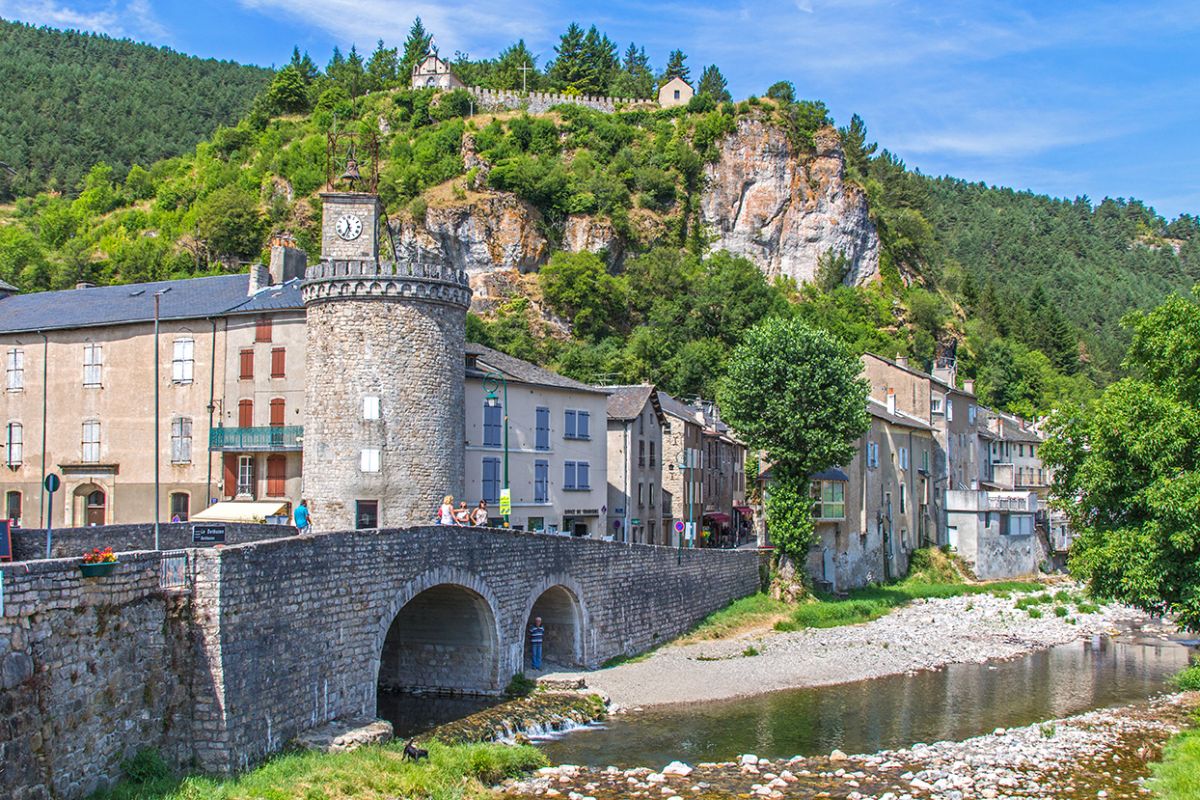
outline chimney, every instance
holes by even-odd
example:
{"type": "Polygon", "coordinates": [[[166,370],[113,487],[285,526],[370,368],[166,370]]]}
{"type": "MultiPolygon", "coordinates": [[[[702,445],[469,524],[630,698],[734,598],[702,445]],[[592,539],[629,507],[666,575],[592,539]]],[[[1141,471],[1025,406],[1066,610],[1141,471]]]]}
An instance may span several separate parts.
{"type": "Polygon", "coordinates": [[[889,387],[887,390],[886,402],[887,406],[887,412],[891,415],[896,415],[896,396],[895,389],[889,387]]]}
{"type": "Polygon", "coordinates": [[[96,284],[88,282],[77,282],[75,286],[76,290],[84,289],[95,288],[96,284]]]}
{"type": "Polygon", "coordinates": [[[270,283],[279,284],[295,279],[304,277],[307,261],[307,256],[305,252],[297,247],[294,237],[289,233],[282,233],[272,237],[270,243],[270,260],[269,265],[270,283]]]}
{"type": "Polygon", "coordinates": [[[908,357],[902,355],[898,353],[895,358],[895,362],[898,366],[908,368],[908,357]]]}
{"type": "Polygon", "coordinates": [[[975,393],[975,383],[974,379],[964,379],[963,384],[963,389],[966,393],[973,394],[975,393]]]}
{"type": "Polygon", "coordinates": [[[250,267],[249,278],[248,295],[253,295],[259,291],[270,286],[272,283],[270,270],[266,266],[259,264],[255,264],[250,267]]]}

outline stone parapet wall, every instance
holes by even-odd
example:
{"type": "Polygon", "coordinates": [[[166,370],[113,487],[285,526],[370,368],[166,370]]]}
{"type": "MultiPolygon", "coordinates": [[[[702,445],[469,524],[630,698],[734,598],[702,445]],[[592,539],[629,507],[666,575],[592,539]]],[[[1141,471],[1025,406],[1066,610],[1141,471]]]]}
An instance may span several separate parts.
{"type": "MultiPolygon", "coordinates": [[[[94,548],[112,547],[116,553],[154,550],[154,532],[152,523],[53,529],[51,539],[51,559],[78,558],[94,548]]],[[[291,525],[269,525],[254,523],[164,523],[160,525],[159,544],[161,550],[173,550],[202,546],[193,543],[192,530],[194,524],[222,524],[226,531],[226,544],[235,544],[294,536],[297,530],[291,525]]],[[[44,560],[46,556],[46,529],[21,528],[11,530],[14,561],[44,560]]]]}
{"type": "MultiPolygon", "coordinates": [[[[575,95],[535,91],[524,93],[513,90],[494,90],[477,87],[472,87],[467,90],[478,100],[481,108],[488,110],[525,110],[532,114],[545,113],[555,106],[563,104],[579,105],[608,113],[616,112],[618,103],[637,102],[631,99],[589,95],[575,95]]],[[[654,101],[640,101],[650,103],[654,101]]]]}
{"type": "Polygon", "coordinates": [[[0,565],[3,576],[3,610],[0,620],[0,797],[16,800],[70,800],[83,797],[119,778],[121,762],[144,748],[155,748],[177,767],[191,762],[191,677],[193,673],[189,632],[191,611],[186,593],[164,592],[159,585],[161,555],[156,553],[124,554],[114,574],[101,578],[82,578],[78,558],[0,565]]]}

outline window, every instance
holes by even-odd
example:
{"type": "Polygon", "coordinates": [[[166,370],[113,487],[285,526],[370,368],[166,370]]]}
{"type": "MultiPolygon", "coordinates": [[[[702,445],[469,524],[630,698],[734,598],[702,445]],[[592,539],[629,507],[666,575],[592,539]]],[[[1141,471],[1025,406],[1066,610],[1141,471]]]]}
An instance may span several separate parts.
{"type": "Polygon", "coordinates": [[[644,486],[643,482],[639,481],[637,487],[637,504],[640,509],[645,506],[644,497],[644,486]]]}
{"type": "Polygon", "coordinates": [[[545,517],[529,517],[527,523],[528,530],[532,532],[545,532],[545,517]]]}
{"type": "Polygon", "coordinates": [[[97,421],[84,421],[82,428],[82,461],[85,463],[97,463],[100,459],[100,423],[97,421]]]}
{"type": "Polygon", "coordinates": [[[906,513],[906,485],[901,482],[899,489],[900,489],[899,496],[899,513],[903,514],[906,513]]]}
{"type": "Polygon", "coordinates": [[[653,467],[657,465],[656,454],[656,449],[655,442],[651,441],[649,444],[649,466],[653,467]]]}
{"type": "Polygon", "coordinates": [[[878,443],[874,441],[867,441],[867,468],[878,468],[879,464],[879,456],[878,443]]]}
{"type": "Polygon", "coordinates": [[[286,350],[282,347],[276,347],[271,350],[271,378],[286,378],[286,350]]]}
{"type": "Polygon", "coordinates": [[[908,448],[904,447],[900,447],[898,450],[898,465],[900,470],[907,470],[909,467],[909,455],[908,448]]]}
{"type": "Polygon", "coordinates": [[[238,460],[237,484],[236,491],[236,495],[254,496],[255,471],[254,466],[254,456],[240,456],[238,460]]]}
{"type": "Polygon", "coordinates": [[[102,346],[98,344],[88,343],[84,345],[84,366],[83,383],[84,387],[101,387],[103,356],[102,346]]]}
{"type": "Polygon", "coordinates": [[[681,93],[679,89],[677,89],[673,91],[673,93],[674,99],[677,100],[681,99],[681,93]]]}
{"type": "Polygon", "coordinates": [[[969,424],[973,425],[976,423],[977,413],[977,408],[974,404],[970,404],[968,408],[968,420],[969,424]]]}
{"type": "Polygon", "coordinates": [[[943,398],[939,397],[931,397],[931,414],[943,414],[943,398]]]}
{"type": "Polygon", "coordinates": [[[638,416],[638,435],[644,435],[644,423],[645,421],[644,414],[638,416]]]}
{"type": "Polygon", "coordinates": [[[1035,445],[1030,443],[1029,448],[1029,454],[1030,458],[1036,457],[1035,456],[1035,445]]]}
{"type": "Polygon", "coordinates": [[[22,494],[18,491],[8,491],[6,494],[5,509],[5,519],[16,522],[19,525],[22,514],[22,494]]]}
{"type": "Polygon", "coordinates": [[[953,401],[949,396],[946,400],[946,417],[947,421],[953,421],[954,415],[953,411],[954,407],[953,401]]]}
{"type": "Polygon", "coordinates": [[[239,356],[240,364],[239,377],[243,380],[252,380],[254,376],[254,352],[252,348],[240,350],[239,356]]]}
{"type": "Polygon", "coordinates": [[[356,529],[373,529],[378,527],[378,500],[357,500],[355,504],[355,523],[356,529]]]}
{"type": "Polygon", "coordinates": [[[645,452],[646,448],[646,441],[638,439],[638,466],[643,468],[646,464],[645,452]]]}
{"type": "Polygon", "coordinates": [[[482,460],[482,499],[492,505],[498,504],[500,497],[500,458],[488,457],[482,460]]]}
{"type": "Polygon", "coordinates": [[[590,489],[590,466],[588,462],[579,462],[567,461],[564,465],[564,479],[563,490],[581,491],[590,489]]]}
{"type": "Polygon", "coordinates": [[[924,472],[928,473],[930,469],[929,451],[927,448],[922,450],[922,468],[924,472]]]}
{"type": "Polygon", "coordinates": [[[589,429],[590,425],[590,412],[578,410],[566,410],[564,417],[564,438],[571,439],[590,439],[589,429]]]}
{"type": "Polygon", "coordinates": [[[244,428],[253,427],[253,401],[250,399],[241,399],[238,404],[238,426],[244,428]]]}
{"type": "Polygon", "coordinates": [[[179,492],[170,494],[170,518],[172,522],[188,522],[190,514],[190,497],[187,493],[179,492]]]}
{"type": "Polygon", "coordinates": [[[177,464],[190,463],[192,459],[192,418],[178,417],[171,421],[171,462],[177,464]]]}
{"type": "Polygon", "coordinates": [[[173,347],[172,370],[172,382],[178,384],[192,384],[194,373],[194,340],[188,337],[174,340],[173,347]]]}
{"type": "Polygon", "coordinates": [[[1024,449],[1025,449],[1023,444],[1019,444],[1018,447],[1018,456],[1020,457],[1024,457],[1025,453],[1024,454],[1024,449]]]}
{"type": "Polygon", "coordinates": [[[537,460],[534,465],[534,503],[545,503],[549,502],[548,482],[549,468],[548,462],[543,460],[537,460]]]}
{"type": "Polygon", "coordinates": [[[13,467],[20,466],[23,462],[23,427],[21,423],[17,422],[11,422],[7,425],[6,434],[6,462],[8,466],[13,467]]]}
{"type": "Polygon", "coordinates": [[[1008,535],[1018,536],[1031,535],[1034,533],[1034,516],[1026,514],[1014,514],[1009,517],[1008,535]]]}
{"type": "Polygon", "coordinates": [[[256,325],[255,338],[255,342],[266,342],[268,343],[272,341],[272,320],[268,317],[264,316],[258,318],[256,325]]]}
{"type": "Polygon", "coordinates": [[[24,357],[23,350],[14,348],[7,351],[6,360],[6,387],[8,391],[22,391],[24,388],[24,357]]]}
{"type": "Polygon", "coordinates": [[[364,420],[378,420],[380,417],[380,398],[377,396],[365,396],[363,399],[363,410],[362,412],[364,420]]]}
{"type": "Polygon", "coordinates": [[[284,398],[271,398],[269,405],[270,410],[269,423],[272,426],[283,426],[285,423],[285,418],[286,402],[284,398]]]}
{"type": "Polygon", "coordinates": [[[501,429],[503,409],[498,405],[492,406],[484,404],[483,409],[483,445],[487,447],[501,447],[501,429]]]}
{"type": "Polygon", "coordinates": [[[649,506],[653,509],[656,505],[656,491],[653,482],[649,482],[648,486],[649,506]]]}
{"type": "Polygon", "coordinates": [[[360,453],[360,471],[366,473],[376,473],[380,471],[380,464],[381,452],[379,448],[363,448],[360,453]]]}
{"type": "Polygon", "coordinates": [[[550,449],[550,409],[546,407],[538,407],[535,412],[536,428],[535,449],[542,451],[546,451],[550,449]]]}
{"type": "Polygon", "coordinates": [[[286,457],[278,454],[267,457],[267,488],[266,493],[268,497],[286,497],[286,457]]]}
{"type": "Polygon", "coordinates": [[[812,513],[815,520],[838,520],[845,519],[845,483],[841,481],[813,481],[810,488],[810,495],[813,501],[812,513]]]}

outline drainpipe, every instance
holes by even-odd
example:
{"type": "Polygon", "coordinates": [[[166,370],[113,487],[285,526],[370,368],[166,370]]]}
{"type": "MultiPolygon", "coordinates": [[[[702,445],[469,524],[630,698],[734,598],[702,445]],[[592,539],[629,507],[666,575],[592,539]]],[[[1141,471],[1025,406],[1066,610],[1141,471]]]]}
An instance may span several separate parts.
{"type": "Polygon", "coordinates": [[[211,325],[210,385],[210,394],[207,408],[208,414],[208,437],[207,460],[206,494],[204,499],[203,508],[208,508],[212,494],[212,435],[214,419],[215,403],[216,334],[217,322],[215,318],[209,318],[211,325]]]}
{"type": "Polygon", "coordinates": [[[48,335],[39,330],[38,334],[43,337],[43,391],[42,395],[41,468],[40,507],[39,526],[45,528],[46,502],[46,491],[45,487],[46,473],[47,416],[48,402],[48,335]]]}

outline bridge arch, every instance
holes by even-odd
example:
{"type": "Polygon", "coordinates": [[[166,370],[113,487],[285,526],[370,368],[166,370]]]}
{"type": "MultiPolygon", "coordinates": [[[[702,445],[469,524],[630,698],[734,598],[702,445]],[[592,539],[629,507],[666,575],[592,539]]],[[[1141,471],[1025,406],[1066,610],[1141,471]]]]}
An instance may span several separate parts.
{"type": "Polygon", "coordinates": [[[376,689],[445,691],[468,694],[491,694],[501,690],[500,669],[502,639],[499,626],[499,605],[493,592],[478,576],[453,568],[441,568],[427,572],[405,584],[385,608],[379,621],[374,642],[376,689]]]}
{"type": "Polygon", "coordinates": [[[588,633],[591,627],[581,588],[569,575],[557,574],[544,577],[535,583],[527,599],[521,634],[524,645],[523,668],[531,667],[531,657],[527,631],[536,617],[542,617],[545,633],[543,652],[544,668],[586,666],[590,652],[588,633]]]}

